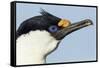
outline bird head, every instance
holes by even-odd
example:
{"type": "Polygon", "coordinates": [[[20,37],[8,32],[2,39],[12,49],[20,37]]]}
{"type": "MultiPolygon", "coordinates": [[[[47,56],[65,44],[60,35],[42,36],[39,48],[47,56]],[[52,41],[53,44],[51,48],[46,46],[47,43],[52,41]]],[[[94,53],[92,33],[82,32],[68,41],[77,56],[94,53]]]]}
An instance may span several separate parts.
{"type": "Polygon", "coordinates": [[[93,24],[91,20],[90,19],[86,19],[72,24],[70,20],[66,19],[62,19],[51,14],[46,11],[45,11],[42,9],[40,13],[42,14],[38,16],[35,16],[26,20],[22,23],[17,31],[16,38],[22,35],[23,34],[25,34],[31,31],[39,30],[43,31],[41,30],[45,30],[51,34],[55,39],[60,40],[61,40],[66,36],[75,31],[85,27],[93,24]]]}

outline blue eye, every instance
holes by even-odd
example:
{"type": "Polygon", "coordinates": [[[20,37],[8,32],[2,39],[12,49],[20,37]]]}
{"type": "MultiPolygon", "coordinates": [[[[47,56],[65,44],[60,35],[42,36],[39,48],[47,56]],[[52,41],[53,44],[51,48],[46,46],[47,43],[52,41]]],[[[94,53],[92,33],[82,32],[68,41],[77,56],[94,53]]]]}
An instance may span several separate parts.
{"type": "Polygon", "coordinates": [[[58,27],[54,25],[52,26],[50,26],[49,29],[50,32],[56,32],[58,29],[58,27]]]}

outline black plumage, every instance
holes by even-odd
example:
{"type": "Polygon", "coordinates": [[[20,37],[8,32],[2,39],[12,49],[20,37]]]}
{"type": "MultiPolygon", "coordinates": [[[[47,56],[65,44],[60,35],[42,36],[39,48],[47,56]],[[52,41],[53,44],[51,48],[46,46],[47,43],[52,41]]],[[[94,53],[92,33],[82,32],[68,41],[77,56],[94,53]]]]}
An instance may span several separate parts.
{"type": "Polygon", "coordinates": [[[52,25],[56,25],[56,27],[58,23],[61,19],[47,12],[42,9],[40,13],[41,13],[41,15],[32,17],[33,18],[30,18],[21,23],[16,33],[16,38],[17,38],[23,34],[25,34],[33,30],[33,31],[36,30],[44,30],[49,31],[48,28],[52,25]]]}

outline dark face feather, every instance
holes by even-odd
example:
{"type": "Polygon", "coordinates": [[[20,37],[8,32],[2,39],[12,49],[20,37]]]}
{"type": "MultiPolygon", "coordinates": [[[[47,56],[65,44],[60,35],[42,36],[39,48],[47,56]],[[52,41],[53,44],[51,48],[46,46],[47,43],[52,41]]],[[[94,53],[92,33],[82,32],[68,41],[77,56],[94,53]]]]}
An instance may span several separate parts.
{"type": "Polygon", "coordinates": [[[68,27],[64,28],[59,27],[58,24],[58,22],[62,19],[60,18],[59,18],[43,10],[40,12],[42,14],[38,16],[35,16],[26,20],[22,23],[21,24],[18,29],[16,33],[16,38],[17,38],[23,34],[25,34],[31,31],[39,30],[43,31],[41,30],[46,30],[47,31],[54,37],[58,40],[61,40],[62,39],[67,35],[73,32],[74,31],[75,31],[84,27],[88,26],[92,24],[92,21],[88,19],[82,21],[72,24],[68,27]]]}

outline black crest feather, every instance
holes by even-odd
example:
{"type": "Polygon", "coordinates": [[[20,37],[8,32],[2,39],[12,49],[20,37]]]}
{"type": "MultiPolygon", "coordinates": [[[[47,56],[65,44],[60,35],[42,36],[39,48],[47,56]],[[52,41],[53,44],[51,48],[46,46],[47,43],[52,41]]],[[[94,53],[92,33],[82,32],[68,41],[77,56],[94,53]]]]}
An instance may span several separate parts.
{"type": "Polygon", "coordinates": [[[50,13],[49,13],[43,9],[42,8],[40,13],[45,17],[48,19],[49,19],[56,22],[57,20],[57,23],[60,19],[61,21],[61,19],[55,16],[50,13]]]}

